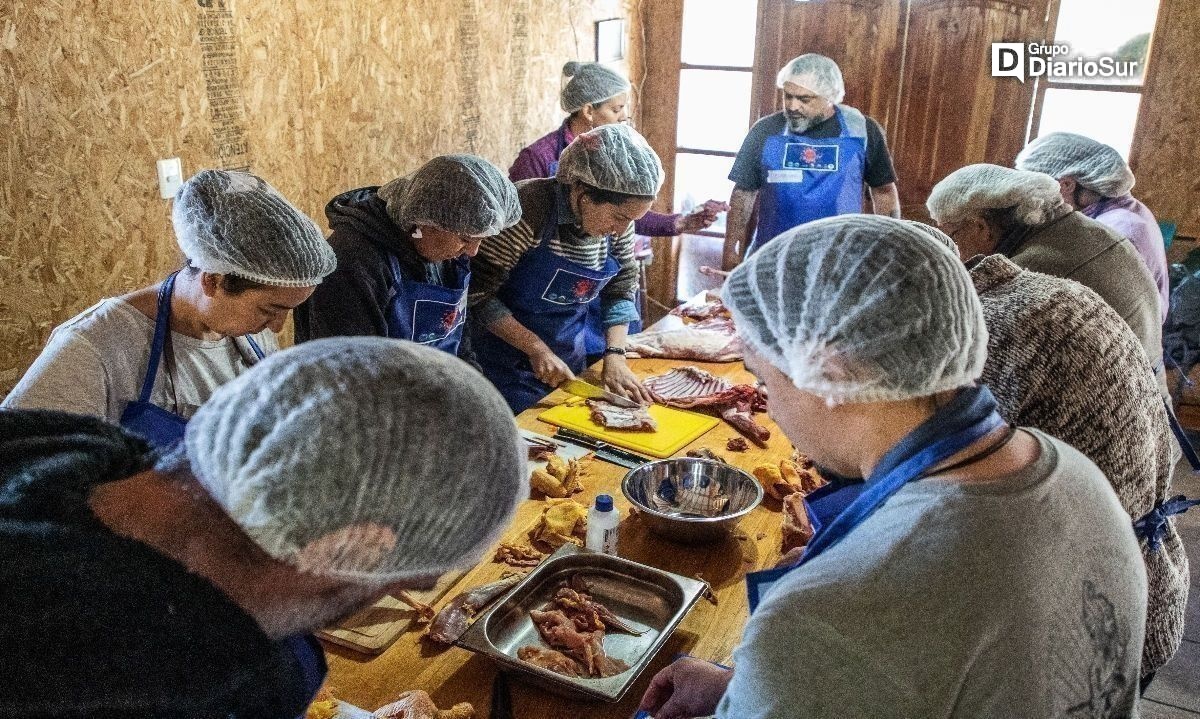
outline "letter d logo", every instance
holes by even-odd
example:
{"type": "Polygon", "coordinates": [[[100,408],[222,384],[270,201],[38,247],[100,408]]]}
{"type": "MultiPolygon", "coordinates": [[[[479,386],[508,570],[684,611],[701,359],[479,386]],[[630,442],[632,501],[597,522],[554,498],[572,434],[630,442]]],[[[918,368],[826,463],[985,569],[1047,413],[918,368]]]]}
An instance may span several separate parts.
{"type": "Polygon", "coordinates": [[[1025,79],[1025,60],[1024,56],[1025,46],[1021,43],[991,43],[991,76],[996,77],[1014,77],[1023,83],[1025,79]]]}

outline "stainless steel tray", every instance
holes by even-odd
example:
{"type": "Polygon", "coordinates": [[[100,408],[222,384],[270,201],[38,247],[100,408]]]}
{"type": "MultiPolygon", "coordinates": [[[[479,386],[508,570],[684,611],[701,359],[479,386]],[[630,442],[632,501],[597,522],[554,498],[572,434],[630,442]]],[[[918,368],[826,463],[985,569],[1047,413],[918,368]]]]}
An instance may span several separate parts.
{"type": "Polygon", "coordinates": [[[702,582],[617,557],[583,551],[569,543],[545,560],[491,608],[481,614],[456,644],[466,649],[491,658],[506,672],[565,697],[618,702],[701,595],[704,587],[702,582]],[[605,654],[628,663],[630,670],[605,678],[572,678],[524,662],[517,658],[518,649],[527,645],[546,647],[529,615],[529,609],[539,609],[550,602],[557,588],[573,574],[585,574],[594,598],[638,630],[647,630],[639,637],[613,631],[605,634],[605,654]]]}

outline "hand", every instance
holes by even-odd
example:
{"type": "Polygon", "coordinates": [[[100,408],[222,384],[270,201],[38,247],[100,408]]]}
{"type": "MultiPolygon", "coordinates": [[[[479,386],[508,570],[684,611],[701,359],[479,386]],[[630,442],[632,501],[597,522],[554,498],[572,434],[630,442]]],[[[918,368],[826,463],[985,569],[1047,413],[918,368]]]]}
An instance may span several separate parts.
{"type": "Polygon", "coordinates": [[[733,676],[733,672],[710,663],[693,657],[683,657],[661,671],[654,677],[642,698],[638,711],[647,711],[656,719],[681,719],[709,716],[715,713],[718,704],[733,676]]]}
{"type": "Polygon", "coordinates": [[[602,370],[602,378],[607,389],[622,396],[632,399],[644,405],[650,405],[653,401],[653,397],[629,368],[624,357],[614,354],[605,355],[602,370]]]}
{"type": "Polygon", "coordinates": [[[576,377],[564,361],[557,356],[547,347],[543,347],[528,356],[535,376],[538,380],[552,387],[556,387],[566,381],[576,377]]]}
{"type": "Polygon", "coordinates": [[[715,200],[708,200],[686,215],[682,215],[676,220],[675,229],[677,234],[695,233],[711,226],[716,220],[719,214],[729,210],[728,203],[715,200]]]}

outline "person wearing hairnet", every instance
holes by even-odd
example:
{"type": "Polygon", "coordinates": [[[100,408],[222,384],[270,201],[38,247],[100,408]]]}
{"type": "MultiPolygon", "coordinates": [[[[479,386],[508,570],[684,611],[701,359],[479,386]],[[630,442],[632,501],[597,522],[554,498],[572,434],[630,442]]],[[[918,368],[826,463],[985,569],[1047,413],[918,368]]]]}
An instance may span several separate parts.
{"type": "Polygon", "coordinates": [[[0,715],[48,717],[231,717],[292,719],[302,715],[326,675],[323,651],[311,634],[397,590],[431,587],[443,573],[473,562],[501,534],[528,488],[524,459],[515,425],[502,398],[466,364],[437,350],[387,338],[361,337],[317,340],[275,354],[217,391],[189,423],[181,446],[164,455],[118,427],[90,418],[49,411],[0,410],[0,578],[5,598],[0,715]],[[472,438],[467,444],[445,441],[456,432],[472,438]]]}
{"type": "Polygon", "coordinates": [[[1110,227],[1129,240],[1147,266],[1158,288],[1160,301],[1161,317],[1165,321],[1169,303],[1169,277],[1163,235],[1153,213],[1130,193],[1136,181],[1132,171],[1119,152],[1110,146],[1078,134],[1063,132],[1055,132],[1035,139],[1016,158],[1016,169],[1045,173],[1057,180],[1062,197],[1075,210],[1110,227]]]}
{"type": "MultiPolygon", "coordinates": [[[[569,114],[558,129],[521,150],[508,173],[513,182],[529,179],[552,177],[556,175],[560,156],[577,135],[605,124],[627,122],[631,84],[624,76],[600,63],[583,63],[571,61],[563,66],[563,75],[569,79],[560,92],[560,107],[569,114]]],[[[635,232],[647,236],[669,236],[697,232],[711,226],[721,212],[729,209],[725,202],[709,200],[687,214],[662,214],[651,211],[635,222],[635,232]]]]}
{"type": "Polygon", "coordinates": [[[955,242],[965,260],[977,255],[1001,254],[1022,268],[1077,281],[1095,291],[1122,317],[1139,339],[1153,368],[1162,370],[1161,319],[1158,290],[1146,266],[1129,241],[1114,230],[1073,210],[1062,198],[1058,183],[1046,174],[986,164],[977,164],[958,169],[934,186],[926,204],[931,217],[955,242]]]}
{"type": "Polygon", "coordinates": [[[472,258],[484,241],[520,220],[520,209],[514,185],[491,162],[469,154],[437,156],[412,173],[382,185],[350,190],[333,198],[325,209],[332,231],[330,241],[338,257],[338,268],[296,312],[295,326],[297,342],[328,336],[371,335],[404,339],[428,345],[469,359],[471,354],[462,343],[472,258]]]}
{"type": "Polygon", "coordinates": [[[746,345],[746,365],[767,386],[768,412],[798,449],[840,475],[866,477],[866,490],[816,533],[797,562],[747,576],[751,615],[730,670],[692,658],[677,661],[654,677],[640,705],[657,719],[688,717],[840,717],[1129,716],[1136,708],[1147,581],[1129,519],[1101,471],[1073,447],[1036,429],[1014,427],[1002,419],[991,391],[977,383],[986,359],[988,336],[979,300],[966,269],[951,250],[900,220],[859,215],[816,221],[782,234],[732,272],[721,293],[746,345]]]}
{"type": "Polygon", "coordinates": [[[776,84],[782,94],[783,110],[759,120],[750,130],[737,154],[728,178],[735,183],[726,224],[723,270],[731,270],[745,257],[782,232],[809,221],[842,214],[863,212],[864,184],[869,190],[875,214],[899,217],[900,211],[895,171],[880,124],[854,108],[842,104],[846,89],[838,64],[826,56],[809,53],[793,59],[778,72],[776,84]],[[758,206],[757,226],[751,232],[750,221],[756,202],[758,206]]]}
{"type": "Polygon", "coordinates": [[[587,366],[587,332],[604,335],[603,381],[611,391],[648,403],[651,397],[626,364],[624,353],[629,322],[639,317],[635,301],[639,271],[633,253],[634,222],[648,210],[664,179],[660,159],[641,136],[624,124],[607,124],[578,136],[564,152],[555,177],[524,182],[518,191],[523,219],[480,250],[470,290],[476,353],[484,373],[500,390],[515,413],[524,410],[587,366]],[[601,303],[601,317],[589,316],[588,304],[598,297],[601,303]]]}
{"type": "MultiPolygon", "coordinates": [[[[563,69],[564,77],[570,78],[560,91],[560,105],[569,114],[558,129],[521,150],[509,171],[509,178],[515,182],[523,180],[556,176],[560,155],[577,135],[602,125],[627,122],[631,84],[624,76],[600,63],[567,62],[563,69]]],[[[729,209],[726,203],[710,199],[688,214],[663,214],[650,211],[634,223],[635,233],[650,237],[663,237],[697,232],[711,226],[721,212],[729,209]]],[[[589,330],[586,338],[589,357],[602,354],[606,344],[603,333],[589,330]]],[[[589,327],[600,327],[600,301],[593,301],[589,307],[589,327]]],[[[640,321],[631,322],[631,332],[640,331],[640,321]]]]}
{"type": "Polygon", "coordinates": [[[204,169],[182,185],[174,200],[172,216],[176,239],[185,259],[185,266],[157,284],[120,297],[104,299],[53,330],[45,349],[5,400],[3,407],[53,409],[96,416],[122,425],[161,447],[178,441],[188,420],[218,387],[236,377],[277,348],[275,334],[281,331],[289,312],[306,300],[335,266],[335,254],[316,225],[263,180],[245,172],[204,169]]]}

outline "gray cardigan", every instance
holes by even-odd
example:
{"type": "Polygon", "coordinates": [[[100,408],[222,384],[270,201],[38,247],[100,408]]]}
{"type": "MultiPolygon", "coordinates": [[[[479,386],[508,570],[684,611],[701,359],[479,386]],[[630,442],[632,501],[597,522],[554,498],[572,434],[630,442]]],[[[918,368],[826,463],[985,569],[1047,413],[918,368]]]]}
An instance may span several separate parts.
{"type": "MultiPolygon", "coordinates": [[[[1132,520],[1140,517],[1169,495],[1173,469],[1178,455],[1158,385],[1133,333],[1095,292],[1077,283],[1022,269],[1001,255],[990,255],[971,267],[971,276],[981,301],[988,333],[988,357],[981,380],[993,390],[1005,419],[1019,426],[1035,427],[1068,443],[1092,460],[1105,474],[1132,520]]],[[[1189,582],[1188,558],[1172,520],[1162,546],[1154,552],[1141,542],[1148,580],[1147,628],[1141,670],[1143,677],[1166,663],[1179,647],[1182,637],[1189,582]]]]}

